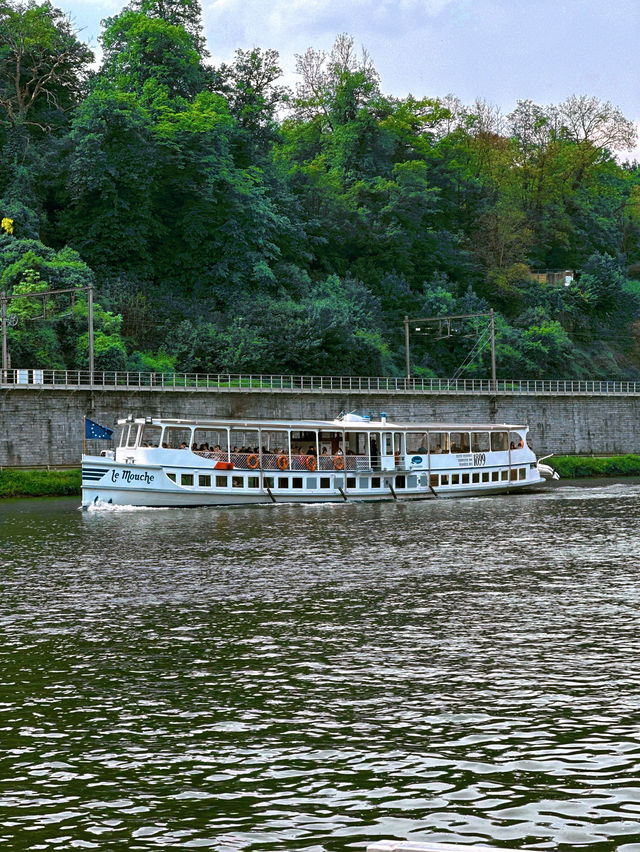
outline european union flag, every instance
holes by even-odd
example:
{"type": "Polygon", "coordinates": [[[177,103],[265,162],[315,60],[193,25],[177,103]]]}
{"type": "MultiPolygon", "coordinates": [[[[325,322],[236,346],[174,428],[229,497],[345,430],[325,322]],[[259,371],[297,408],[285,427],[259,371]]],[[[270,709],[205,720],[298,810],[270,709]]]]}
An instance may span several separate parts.
{"type": "Polygon", "coordinates": [[[113,430],[102,426],[87,418],[85,418],[85,439],[110,440],[113,434],[113,430]]]}

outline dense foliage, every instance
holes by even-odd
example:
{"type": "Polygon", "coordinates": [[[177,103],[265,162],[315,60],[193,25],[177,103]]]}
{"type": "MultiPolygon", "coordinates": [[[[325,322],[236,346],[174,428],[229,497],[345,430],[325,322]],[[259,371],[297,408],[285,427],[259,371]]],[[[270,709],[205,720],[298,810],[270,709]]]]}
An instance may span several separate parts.
{"type": "MultiPolygon", "coordinates": [[[[96,314],[96,367],[100,369],[381,374],[404,371],[404,318],[496,312],[498,374],[502,377],[640,377],[640,234],[640,170],[614,158],[635,143],[634,127],[613,106],[582,95],[545,108],[524,100],[505,118],[482,101],[468,108],[452,97],[387,97],[369,55],[356,52],[351,37],[339,36],[330,54],[310,49],[296,60],[300,81],[294,94],[281,86],[277,54],[271,50],[238,51],[231,66],[209,65],[197,0],[133,0],[119,14],[104,21],[102,67],[90,73],[92,56],[63,13],[48,2],[0,0],[0,289],[15,294],[94,284],[99,304],[96,314]],[[573,269],[573,283],[549,283],[531,271],[573,269]]],[[[13,366],[82,366],[87,363],[86,300],[81,288],[74,299],[64,296],[11,300],[9,344],[13,366]]],[[[486,319],[411,328],[412,370],[419,375],[487,376],[486,319]]]]}

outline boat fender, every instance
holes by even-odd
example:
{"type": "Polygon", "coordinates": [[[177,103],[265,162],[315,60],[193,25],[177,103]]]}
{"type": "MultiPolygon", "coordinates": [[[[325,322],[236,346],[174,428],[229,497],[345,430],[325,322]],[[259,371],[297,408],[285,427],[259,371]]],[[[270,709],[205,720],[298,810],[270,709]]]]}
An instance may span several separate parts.
{"type": "Polygon", "coordinates": [[[282,471],[288,470],[289,465],[289,461],[287,456],[281,453],[278,457],[276,461],[277,467],[282,471]]]}

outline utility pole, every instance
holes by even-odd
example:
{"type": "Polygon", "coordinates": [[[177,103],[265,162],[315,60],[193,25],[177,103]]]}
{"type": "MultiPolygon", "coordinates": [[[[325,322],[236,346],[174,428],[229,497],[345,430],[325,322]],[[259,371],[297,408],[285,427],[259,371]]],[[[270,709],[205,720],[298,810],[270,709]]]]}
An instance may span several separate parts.
{"type": "Polygon", "coordinates": [[[89,283],[87,287],[88,313],[88,337],[89,359],[89,370],[90,386],[93,387],[94,381],[94,338],[93,315],[93,283],[89,283]]]}
{"type": "Polygon", "coordinates": [[[404,318],[405,336],[405,353],[406,375],[407,380],[411,379],[410,366],[410,359],[409,336],[409,318],[406,314],[404,318]]]}
{"type": "Polygon", "coordinates": [[[450,334],[451,328],[451,321],[482,317],[489,318],[490,341],[491,353],[491,389],[494,394],[497,388],[496,367],[495,336],[495,321],[494,310],[491,308],[489,312],[460,315],[441,316],[437,316],[425,318],[415,318],[411,319],[406,314],[404,318],[405,338],[405,355],[406,377],[408,381],[411,377],[410,362],[410,323],[419,323],[423,324],[434,323],[446,323],[450,334]]]}
{"type": "Polygon", "coordinates": [[[491,372],[492,390],[495,395],[496,392],[497,385],[496,382],[496,363],[495,340],[495,330],[494,311],[492,307],[489,312],[490,320],[490,330],[491,352],[491,372]]]}
{"type": "Polygon", "coordinates": [[[7,333],[7,294],[4,290],[0,292],[1,333],[2,339],[2,382],[6,384],[7,378],[6,373],[8,369],[7,333]]]}

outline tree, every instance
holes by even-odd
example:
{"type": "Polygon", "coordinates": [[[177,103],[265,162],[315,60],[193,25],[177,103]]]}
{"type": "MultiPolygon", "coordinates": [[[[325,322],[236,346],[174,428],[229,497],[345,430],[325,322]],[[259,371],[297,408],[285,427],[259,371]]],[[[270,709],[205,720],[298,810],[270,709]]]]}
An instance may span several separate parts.
{"type": "Polygon", "coordinates": [[[33,0],[23,3],[0,2],[0,105],[2,112],[0,123],[11,129],[47,132],[61,123],[64,115],[79,101],[88,78],[88,71],[93,55],[87,46],[78,40],[74,34],[69,20],[61,10],[55,8],[48,2],[38,4],[33,0]]]}
{"type": "Polygon", "coordinates": [[[144,95],[147,84],[151,84],[151,93],[159,87],[165,88],[170,98],[183,98],[191,101],[196,94],[206,88],[207,78],[200,61],[200,57],[191,35],[180,25],[169,23],[164,18],[150,17],[143,12],[126,9],[119,15],[106,20],[106,28],[101,38],[104,55],[103,67],[93,83],[94,87],[134,93],[140,97],[144,95]]]}
{"type": "Polygon", "coordinates": [[[329,54],[309,48],[303,55],[296,55],[296,70],[303,78],[296,88],[295,112],[297,117],[308,120],[317,118],[332,131],[336,126],[354,118],[358,110],[379,93],[380,80],[366,49],[362,49],[360,59],[356,54],[353,37],[342,33],[337,38],[329,54]]]}

